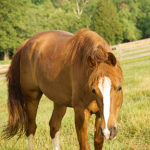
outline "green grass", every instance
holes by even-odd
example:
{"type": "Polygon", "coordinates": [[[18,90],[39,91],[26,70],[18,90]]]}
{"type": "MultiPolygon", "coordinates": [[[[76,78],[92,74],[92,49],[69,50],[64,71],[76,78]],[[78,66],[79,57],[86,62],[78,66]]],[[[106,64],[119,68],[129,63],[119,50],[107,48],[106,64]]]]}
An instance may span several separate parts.
{"type": "Polygon", "coordinates": [[[125,50],[120,51],[122,52],[117,51],[113,51],[113,52],[116,56],[118,59],[123,60],[121,59],[126,59],[127,61],[128,57],[135,56],[135,55],[138,56],[142,54],[145,54],[150,52],[150,49],[149,50],[148,49],[149,48],[150,48],[150,47],[149,47],[150,46],[146,47],[142,48],[144,47],[140,48],[125,50]],[[145,50],[146,48],[147,50],[147,51],[142,51],[145,50]],[[133,53],[127,53],[129,52],[133,52],[133,53]],[[136,51],[138,52],[134,53],[136,51]],[[140,50],[138,51],[136,50],[140,50]]]}
{"type": "MultiPolygon", "coordinates": [[[[129,49],[121,50],[121,53],[125,53],[133,51],[131,52],[133,52],[137,50],[141,50],[141,51],[145,49],[149,49],[150,47],[150,46],[146,46],[146,47],[137,48],[129,49]]],[[[113,52],[116,54],[120,52],[120,51],[117,50],[117,51],[114,50],[113,52]]]]}
{"type": "Polygon", "coordinates": [[[0,65],[9,64],[11,60],[0,60],[0,65]]]}
{"type": "Polygon", "coordinates": [[[121,56],[125,59],[126,58],[127,60],[128,57],[135,56],[135,55],[138,56],[142,54],[145,54],[150,52],[150,50],[146,51],[140,51],[136,53],[130,54],[128,54],[124,56],[121,56]]]}
{"type": "MultiPolygon", "coordinates": [[[[119,117],[118,121],[119,125],[119,130],[118,135],[116,140],[110,141],[105,141],[103,150],[150,150],[150,55],[145,57],[131,60],[122,61],[121,64],[123,69],[124,75],[124,88],[123,86],[124,94],[124,101],[119,117]]],[[[50,118],[53,107],[53,103],[44,96],[43,96],[39,106],[37,118],[37,130],[35,136],[34,146],[35,150],[52,150],[51,144],[51,140],[49,136],[49,127],[48,123],[50,118]]],[[[76,135],[75,130],[74,119],[74,115],[73,110],[69,108],[62,122],[60,137],[60,144],[61,150],[74,150],[79,149],[76,135]]],[[[0,131],[7,120],[7,90],[5,81],[0,81],[0,121],[1,119],[0,127],[0,131]]],[[[26,137],[21,138],[18,142],[16,137],[8,141],[2,140],[0,142],[0,150],[27,150],[27,142],[26,137]]],[[[91,150],[95,149],[93,145],[94,122],[94,116],[90,119],[88,131],[89,143],[91,150]]]]}

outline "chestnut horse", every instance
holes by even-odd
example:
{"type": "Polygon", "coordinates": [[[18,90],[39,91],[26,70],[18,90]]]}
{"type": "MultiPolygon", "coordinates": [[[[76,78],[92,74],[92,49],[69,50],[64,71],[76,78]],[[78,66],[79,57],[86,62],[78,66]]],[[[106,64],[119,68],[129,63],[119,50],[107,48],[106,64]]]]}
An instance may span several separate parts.
{"type": "Polygon", "coordinates": [[[59,150],[59,131],[62,119],[65,114],[67,107],[71,107],[74,109],[75,117],[75,125],[80,148],[80,150],[89,150],[87,132],[88,120],[92,114],[96,114],[94,140],[95,150],[102,150],[104,139],[112,139],[116,137],[117,131],[117,119],[123,100],[122,83],[123,77],[121,68],[119,63],[112,53],[110,48],[103,38],[96,33],[87,29],[81,29],[74,35],[70,33],[62,31],[50,31],[41,33],[23,42],[13,57],[7,76],[8,82],[8,111],[9,113],[8,124],[4,131],[5,138],[10,138],[19,133],[21,136],[24,132],[28,138],[28,142],[29,150],[33,150],[33,136],[36,130],[36,117],[38,105],[42,94],[44,94],[54,102],[54,109],[49,123],[50,127],[50,134],[52,141],[53,150],[59,150]]]}

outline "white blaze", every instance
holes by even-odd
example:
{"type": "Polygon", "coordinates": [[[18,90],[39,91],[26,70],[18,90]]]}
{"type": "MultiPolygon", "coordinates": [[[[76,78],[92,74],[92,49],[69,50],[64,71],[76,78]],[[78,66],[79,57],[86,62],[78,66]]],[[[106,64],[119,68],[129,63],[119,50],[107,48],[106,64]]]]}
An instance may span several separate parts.
{"type": "Polygon", "coordinates": [[[33,150],[33,134],[30,134],[28,137],[28,150],[33,150]]]}
{"type": "Polygon", "coordinates": [[[59,143],[59,132],[60,131],[56,132],[55,136],[52,140],[52,146],[53,150],[60,150],[59,143]]]}
{"type": "Polygon", "coordinates": [[[103,109],[104,113],[103,111],[105,123],[105,127],[104,132],[103,130],[106,139],[108,139],[110,134],[110,131],[108,129],[108,121],[110,113],[110,96],[111,84],[111,80],[107,77],[103,77],[105,78],[100,79],[98,86],[103,96],[103,109]]]}

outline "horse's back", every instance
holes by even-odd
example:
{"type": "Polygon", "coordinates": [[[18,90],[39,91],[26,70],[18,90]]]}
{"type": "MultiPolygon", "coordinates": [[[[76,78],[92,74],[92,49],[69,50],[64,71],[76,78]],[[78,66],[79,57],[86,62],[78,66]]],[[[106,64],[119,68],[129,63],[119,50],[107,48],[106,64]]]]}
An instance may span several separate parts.
{"type": "Polygon", "coordinates": [[[21,84],[23,91],[30,93],[31,91],[35,91],[39,90],[41,91],[51,99],[59,103],[60,103],[59,100],[62,100],[62,103],[66,103],[64,104],[69,105],[71,97],[71,84],[70,67],[68,62],[66,65],[66,54],[68,50],[67,47],[67,43],[72,36],[72,34],[67,32],[61,31],[51,31],[49,32],[44,32],[37,35],[28,40],[26,44],[22,49],[22,51],[20,65],[21,70],[20,71],[21,80],[21,84]]]}

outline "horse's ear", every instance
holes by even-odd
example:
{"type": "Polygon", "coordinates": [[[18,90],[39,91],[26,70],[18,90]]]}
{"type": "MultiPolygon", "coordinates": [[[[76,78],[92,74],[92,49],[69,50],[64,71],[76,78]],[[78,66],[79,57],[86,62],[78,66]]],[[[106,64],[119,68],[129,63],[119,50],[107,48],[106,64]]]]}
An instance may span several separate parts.
{"type": "Polygon", "coordinates": [[[113,53],[109,52],[108,53],[108,62],[114,66],[115,66],[117,61],[116,58],[113,53]]]}
{"type": "Polygon", "coordinates": [[[95,69],[96,64],[95,60],[90,56],[89,56],[87,60],[89,67],[93,69],[94,67],[95,69]]]}

